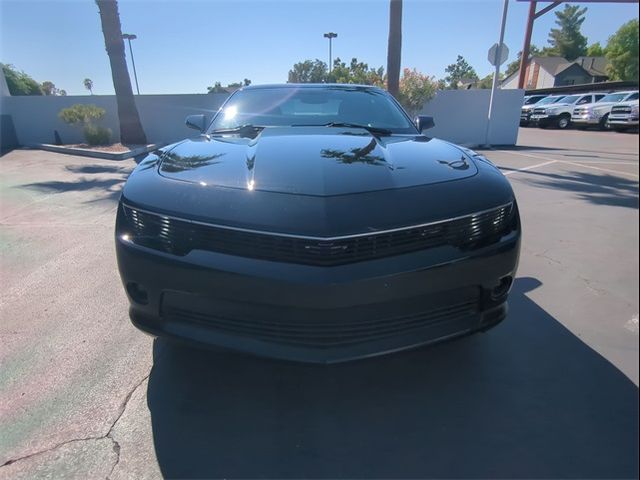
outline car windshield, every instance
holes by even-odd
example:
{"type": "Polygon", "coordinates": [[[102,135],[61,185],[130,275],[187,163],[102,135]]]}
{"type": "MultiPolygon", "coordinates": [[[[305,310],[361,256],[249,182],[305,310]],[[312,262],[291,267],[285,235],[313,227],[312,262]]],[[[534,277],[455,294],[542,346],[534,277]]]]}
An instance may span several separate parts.
{"type": "Polygon", "coordinates": [[[538,103],[545,97],[536,96],[532,96],[534,97],[526,97],[524,103],[524,105],[529,105],[538,103]]]}
{"type": "Polygon", "coordinates": [[[583,96],[577,95],[569,95],[571,96],[567,96],[562,99],[562,103],[571,104],[575,103],[583,96]]]}
{"type": "Polygon", "coordinates": [[[540,101],[537,105],[546,105],[556,103],[565,97],[560,96],[558,97],[547,97],[540,101]]]}
{"type": "Polygon", "coordinates": [[[330,126],[334,124],[352,124],[377,129],[384,129],[392,133],[416,133],[416,129],[404,113],[388,94],[376,89],[360,87],[328,87],[282,87],[247,89],[236,92],[227,102],[212,123],[208,133],[218,130],[232,129],[248,125],[263,127],[278,126],[330,126]]]}
{"type": "Polygon", "coordinates": [[[624,93],[616,93],[612,94],[609,94],[602,98],[599,102],[612,102],[610,103],[618,102],[622,101],[628,94],[624,93]]]}

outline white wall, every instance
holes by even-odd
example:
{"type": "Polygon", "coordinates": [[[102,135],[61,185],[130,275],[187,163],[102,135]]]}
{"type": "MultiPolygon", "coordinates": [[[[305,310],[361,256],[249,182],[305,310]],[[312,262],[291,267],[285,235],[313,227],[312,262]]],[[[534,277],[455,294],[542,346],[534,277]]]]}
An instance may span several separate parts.
{"type": "Polygon", "coordinates": [[[541,67],[540,67],[539,71],[537,84],[531,88],[543,89],[541,88],[551,88],[555,86],[555,77],[541,67]]]}
{"type": "MultiPolygon", "coordinates": [[[[107,110],[101,124],[111,129],[115,140],[119,140],[119,131],[115,96],[96,96],[35,96],[3,97],[2,110],[12,116],[19,142],[23,145],[54,142],[54,130],[58,131],[64,143],[80,143],[84,141],[81,129],[67,125],[58,118],[58,111],[77,103],[94,104],[107,110]]],[[[435,98],[425,105],[422,113],[435,116],[436,127],[427,133],[431,135],[465,145],[479,145],[485,143],[485,133],[490,90],[452,90],[438,92],[435,98]]],[[[184,94],[180,95],[141,95],[135,97],[142,123],[150,143],[170,143],[197,134],[194,130],[189,129],[183,124],[186,115],[202,113],[212,116],[226,98],[227,94],[184,94]]],[[[491,132],[490,143],[498,145],[511,145],[516,144],[520,113],[524,90],[498,90],[494,118],[494,126],[491,132]]]]}
{"type": "MultiPolygon", "coordinates": [[[[451,141],[460,144],[470,146],[482,145],[486,143],[486,137],[487,118],[490,96],[490,90],[480,89],[472,90],[449,90],[439,91],[435,97],[424,106],[422,114],[434,116],[436,127],[428,131],[428,135],[451,141]]],[[[517,141],[520,115],[524,96],[524,90],[510,89],[496,91],[494,114],[488,142],[493,145],[514,145],[517,141]]]]}
{"type": "MultiPolygon", "coordinates": [[[[80,143],[84,141],[81,129],[64,123],[58,117],[58,113],[62,109],[78,103],[93,104],[105,109],[106,114],[99,124],[112,130],[114,140],[119,141],[119,127],[116,101],[113,95],[101,96],[28,96],[2,97],[2,112],[12,115],[19,142],[23,145],[38,143],[54,143],[54,130],[58,131],[64,143],[80,143]]],[[[186,94],[184,95],[141,95],[135,97],[141,120],[149,142],[154,143],[170,143],[195,134],[195,131],[186,127],[184,123],[186,115],[203,113],[211,116],[219,107],[228,94],[186,94]]]]}

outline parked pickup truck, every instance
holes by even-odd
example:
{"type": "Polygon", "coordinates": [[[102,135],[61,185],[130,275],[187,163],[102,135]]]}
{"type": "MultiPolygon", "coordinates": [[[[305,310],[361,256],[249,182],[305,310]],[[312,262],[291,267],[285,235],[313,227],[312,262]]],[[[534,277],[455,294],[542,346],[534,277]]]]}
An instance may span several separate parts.
{"type": "Polygon", "coordinates": [[[613,107],[617,104],[623,102],[638,100],[638,91],[627,91],[625,92],[617,92],[611,93],[595,103],[585,104],[574,109],[572,116],[572,122],[579,128],[584,129],[590,127],[597,127],[602,130],[608,129],[608,120],[613,107]]]}
{"type": "Polygon", "coordinates": [[[565,129],[571,126],[572,113],[575,107],[582,105],[596,102],[606,95],[603,93],[584,93],[565,96],[560,100],[548,106],[542,106],[537,105],[533,110],[530,120],[541,128],[545,128],[550,126],[554,126],[560,129],[565,129]]]}
{"type": "Polygon", "coordinates": [[[521,111],[520,124],[522,126],[527,126],[529,123],[531,114],[534,107],[539,104],[540,101],[548,97],[548,95],[544,94],[536,95],[525,96],[523,104],[521,111]]]}
{"type": "Polygon", "coordinates": [[[608,122],[611,128],[619,132],[622,132],[633,128],[637,129],[639,124],[639,102],[637,99],[634,101],[629,101],[618,104],[612,107],[609,117],[608,122]]]}

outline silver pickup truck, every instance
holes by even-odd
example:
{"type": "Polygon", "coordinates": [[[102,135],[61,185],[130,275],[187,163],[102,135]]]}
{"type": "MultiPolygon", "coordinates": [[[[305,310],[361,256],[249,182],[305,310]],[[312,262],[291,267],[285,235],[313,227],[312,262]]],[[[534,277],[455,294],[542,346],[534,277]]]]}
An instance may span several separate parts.
{"type": "Polygon", "coordinates": [[[612,107],[608,122],[611,129],[621,132],[631,129],[637,129],[639,124],[639,101],[637,100],[620,103],[612,107]]]}
{"type": "Polygon", "coordinates": [[[638,91],[624,91],[611,93],[594,103],[585,104],[577,107],[573,110],[572,119],[573,124],[582,129],[590,127],[596,127],[602,130],[609,128],[609,118],[613,107],[621,102],[625,102],[638,100],[638,91]]]}

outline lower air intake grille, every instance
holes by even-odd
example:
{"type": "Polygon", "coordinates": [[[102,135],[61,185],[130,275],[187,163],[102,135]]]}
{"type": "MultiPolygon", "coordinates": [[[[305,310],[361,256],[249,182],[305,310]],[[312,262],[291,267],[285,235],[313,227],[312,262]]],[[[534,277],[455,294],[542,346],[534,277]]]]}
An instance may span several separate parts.
{"type": "Polygon", "coordinates": [[[323,348],[350,345],[378,340],[409,333],[419,329],[468,318],[479,312],[480,291],[476,288],[465,288],[452,293],[445,292],[439,297],[413,299],[409,299],[401,305],[384,303],[353,307],[338,314],[331,311],[307,310],[300,312],[293,307],[286,312],[270,309],[264,305],[258,310],[252,310],[250,306],[225,307],[224,301],[218,301],[208,304],[201,298],[170,292],[165,293],[162,308],[162,316],[165,321],[206,327],[226,334],[272,342],[304,347],[323,348]]]}
{"type": "Polygon", "coordinates": [[[136,244],[176,255],[185,255],[193,250],[205,250],[246,257],[309,265],[330,266],[352,263],[445,246],[451,246],[464,250],[477,248],[494,243],[515,228],[516,216],[512,203],[483,212],[427,224],[367,234],[339,237],[331,239],[313,238],[242,230],[194,222],[156,214],[122,205],[124,224],[120,231],[129,235],[136,244]]]}

